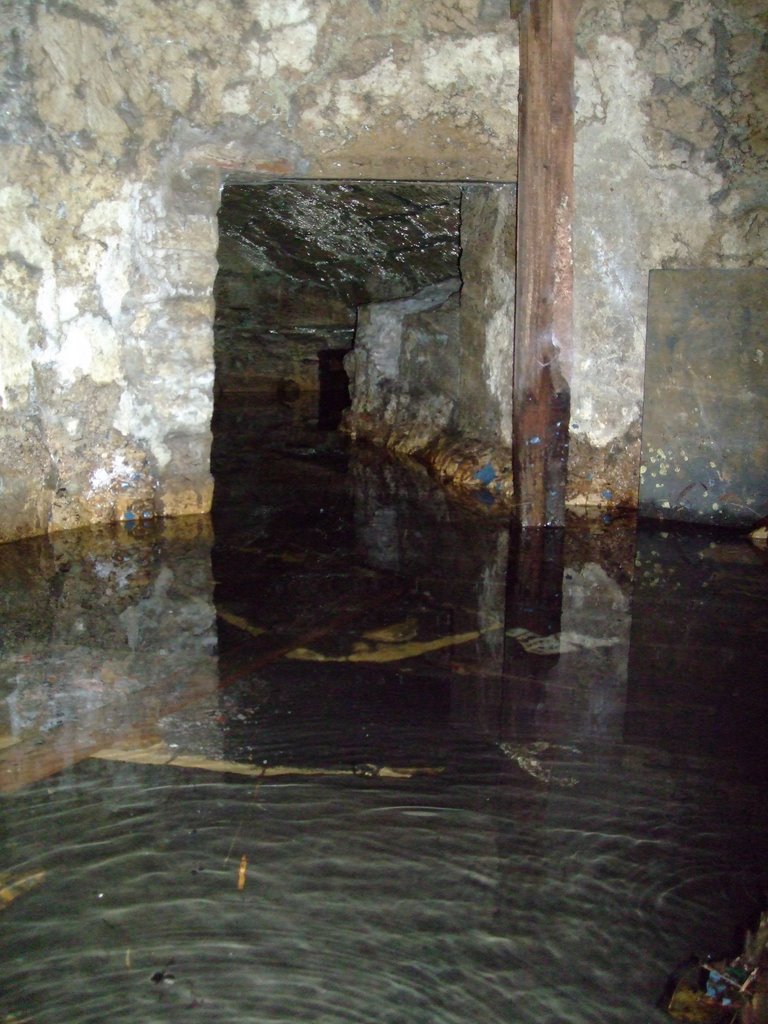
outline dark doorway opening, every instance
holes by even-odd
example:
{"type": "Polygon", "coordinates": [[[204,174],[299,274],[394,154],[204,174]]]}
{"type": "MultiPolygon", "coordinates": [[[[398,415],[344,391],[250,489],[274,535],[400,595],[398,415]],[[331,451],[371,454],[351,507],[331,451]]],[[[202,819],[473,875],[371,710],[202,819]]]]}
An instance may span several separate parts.
{"type": "Polygon", "coordinates": [[[344,365],[344,357],[350,352],[352,348],[326,349],[318,351],[319,388],[318,399],[318,430],[334,430],[339,427],[344,411],[350,404],[349,378],[344,365]]]}
{"type": "Polygon", "coordinates": [[[215,382],[212,463],[218,493],[228,472],[242,472],[243,460],[265,446],[294,447],[315,448],[345,441],[336,434],[346,406],[352,406],[344,421],[352,436],[382,443],[368,427],[380,425],[383,436],[420,440],[427,436],[467,436],[493,446],[503,435],[509,416],[507,389],[500,382],[511,352],[516,188],[513,183],[296,180],[263,181],[239,177],[226,181],[221,197],[214,334],[215,382]]]}
{"type": "MultiPolygon", "coordinates": [[[[215,480],[214,510],[218,527],[228,529],[230,518],[253,516],[254,488],[281,488],[283,469],[300,459],[308,474],[346,465],[347,440],[336,431],[351,396],[343,357],[353,349],[359,309],[369,304],[407,298],[436,281],[459,273],[461,184],[366,181],[246,180],[240,178],[225,182],[219,213],[218,272],[214,288],[216,307],[214,330],[215,386],[212,463],[215,480]]],[[[340,526],[349,512],[335,505],[334,517],[340,526]]],[[[323,507],[332,505],[328,493],[323,507]]]]}
{"type": "MultiPolygon", "coordinates": [[[[317,427],[334,430],[350,397],[342,357],[353,347],[358,308],[366,304],[409,297],[426,286],[459,273],[462,185],[455,183],[356,181],[251,181],[237,179],[225,183],[219,215],[219,269],[216,281],[215,353],[217,402],[253,403],[268,395],[291,401],[310,394],[316,397],[317,427]]],[[[213,429],[224,419],[216,415],[213,429]]]]}

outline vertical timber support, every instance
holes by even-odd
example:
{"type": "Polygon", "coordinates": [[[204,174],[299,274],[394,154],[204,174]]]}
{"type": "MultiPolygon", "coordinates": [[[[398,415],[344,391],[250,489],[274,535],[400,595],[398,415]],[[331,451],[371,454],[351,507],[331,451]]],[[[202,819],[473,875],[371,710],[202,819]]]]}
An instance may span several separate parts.
{"type": "Polygon", "coordinates": [[[517,269],[513,410],[513,457],[516,497],[522,527],[564,526],[570,406],[570,376],[573,324],[572,208],[573,204],[573,84],[575,23],[579,0],[526,0],[520,19],[520,94],[518,176],[517,269]]]}

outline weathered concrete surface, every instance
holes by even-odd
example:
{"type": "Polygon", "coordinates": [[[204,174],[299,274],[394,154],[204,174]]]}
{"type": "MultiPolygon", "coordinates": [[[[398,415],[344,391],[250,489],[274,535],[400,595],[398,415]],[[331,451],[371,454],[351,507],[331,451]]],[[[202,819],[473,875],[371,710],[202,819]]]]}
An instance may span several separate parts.
{"type": "Polygon", "coordinates": [[[447,429],[436,434],[418,456],[442,480],[464,491],[472,491],[487,505],[508,510],[513,497],[512,438],[516,209],[516,190],[513,184],[483,184],[464,185],[461,203],[461,279],[456,400],[447,429]]]}
{"type": "Polygon", "coordinates": [[[643,515],[718,525],[748,525],[768,514],[768,268],[654,271],[650,278],[640,498],[640,510],[643,515]]]}
{"type": "Polygon", "coordinates": [[[212,320],[219,189],[227,173],[242,172],[270,177],[509,178],[515,143],[514,98],[517,87],[516,28],[506,4],[492,0],[430,1],[415,7],[392,0],[350,6],[341,0],[256,0],[244,5],[177,0],[161,5],[138,0],[50,3],[2,0],[3,112],[0,132],[4,177],[0,192],[0,502],[0,540],[107,519],[200,512],[210,505],[211,484],[208,466],[213,375],[212,320]]]}
{"type": "Polygon", "coordinates": [[[768,256],[768,133],[765,44],[768,8],[762,0],[747,3],[659,0],[650,3],[584,0],[577,25],[575,191],[575,353],[573,374],[569,498],[571,504],[636,504],[638,491],[648,273],[652,268],[749,266],[763,264],[768,256]]]}

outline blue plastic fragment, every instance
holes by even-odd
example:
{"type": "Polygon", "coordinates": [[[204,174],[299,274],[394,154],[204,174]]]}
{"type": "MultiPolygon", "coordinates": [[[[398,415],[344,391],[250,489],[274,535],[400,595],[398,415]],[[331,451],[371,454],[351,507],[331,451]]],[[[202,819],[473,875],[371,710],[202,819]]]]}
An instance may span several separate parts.
{"type": "Polygon", "coordinates": [[[477,471],[474,476],[476,480],[477,480],[484,485],[491,483],[496,477],[496,472],[491,463],[488,463],[477,471]]]}
{"type": "Polygon", "coordinates": [[[541,443],[541,438],[537,435],[530,438],[529,437],[528,443],[532,445],[536,445],[541,443]]]}

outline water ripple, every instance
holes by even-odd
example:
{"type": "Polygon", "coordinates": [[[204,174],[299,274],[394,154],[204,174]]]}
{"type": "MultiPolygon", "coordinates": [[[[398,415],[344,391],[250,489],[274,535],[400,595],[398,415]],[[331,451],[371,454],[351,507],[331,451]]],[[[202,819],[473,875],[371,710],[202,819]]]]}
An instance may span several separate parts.
{"type": "Polygon", "coordinates": [[[174,768],[90,762],[72,770],[57,788],[36,787],[4,802],[3,870],[45,870],[45,883],[11,903],[0,916],[0,951],[5,967],[2,1010],[31,1013],[38,1024],[187,1020],[194,1010],[206,1023],[387,1022],[394,1024],[539,1024],[543,1020],[588,1024],[607,1019],[625,1024],[664,1020],[651,1008],[674,958],[716,931],[735,890],[754,893],[764,867],[758,852],[768,849],[767,827],[754,821],[740,834],[740,799],[730,809],[700,799],[712,783],[697,770],[668,771],[662,800],[650,775],[583,760],[567,767],[578,774],[579,786],[558,791],[509,770],[403,781],[348,776],[256,783],[174,768]],[[753,850],[734,870],[734,847],[753,850]]]}

